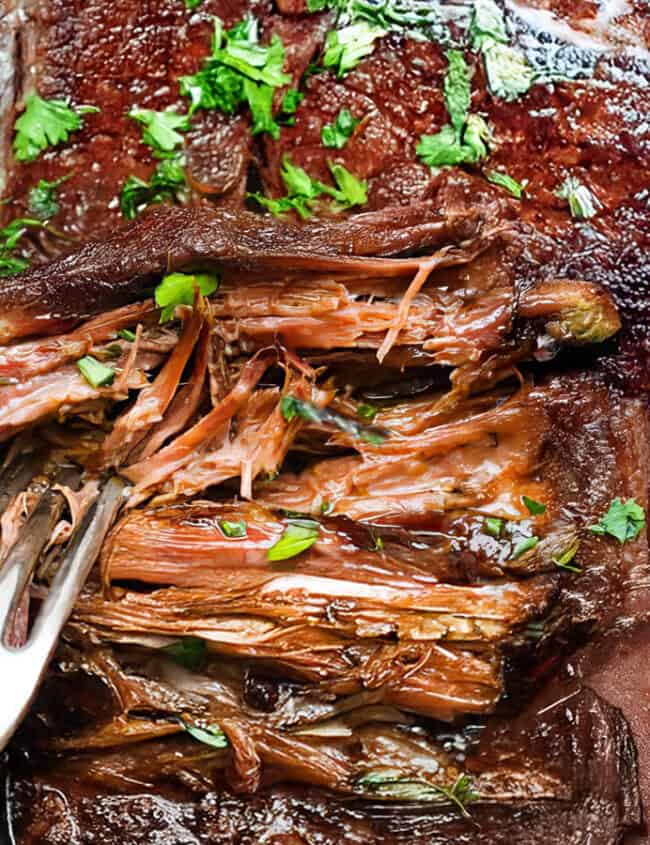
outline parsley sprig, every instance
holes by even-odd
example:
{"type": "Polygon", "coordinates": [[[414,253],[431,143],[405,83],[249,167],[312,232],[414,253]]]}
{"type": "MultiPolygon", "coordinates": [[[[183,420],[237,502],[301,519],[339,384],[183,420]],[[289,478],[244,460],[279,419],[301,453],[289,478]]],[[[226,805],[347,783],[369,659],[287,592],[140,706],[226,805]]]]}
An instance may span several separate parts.
{"type": "Polygon", "coordinates": [[[324,146],[337,149],[344,148],[355,129],[361,121],[353,116],[350,110],[346,108],[342,108],[339,112],[334,123],[326,124],[321,128],[321,139],[324,146]]]}
{"type": "Polygon", "coordinates": [[[277,139],[281,128],[272,116],[274,90],[290,83],[291,77],[283,71],[285,53],[282,42],[277,35],[273,36],[269,45],[262,45],[259,40],[259,27],[256,18],[249,16],[228,30],[224,29],[221,21],[216,17],[211,54],[203,66],[195,75],[180,77],[181,93],[190,98],[190,114],[199,109],[216,109],[232,115],[242,103],[248,104],[253,121],[252,134],[267,132],[277,139]]]}
{"type": "Polygon", "coordinates": [[[509,45],[505,19],[502,11],[493,0],[475,0],[472,18],[469,31],[472,48],[482,53],[489,88],[492,95],[511,102],[527,92],[535,80],[535,73],[523,53],[509,45]]]}
{"type": "Polygon", "coordinates": [[[606,513],[599,519],[598,523],[590,527],[590,531],[601,536],[609,535],[618,540],[621,544],[636,539],[644,528],[646,521],[645,510],[632,498],[624,502],[618,497],[612,500],[606,513]]]}
{"type": "Polygon", "coordinates": [[[128,219],[133,219],[148,206],[169,200],[174,201],[181,201],[185,199],[187,185],[184,169],[178,157],[162,160],[156,167],[148,182],[134,175],[129,176],[123,186],[120,196],[120,208],[124,217],[128,219]]]}
{"type": "Polygon", "coordinates": [[[133,106],[129,112],[129,116],[143,126],[142,137],[143,142],[151,147],[157,157],[167,157],[183,144],[183,137],[180,133],[188,130],[190,126],[188,115],[182,115],[172,110],[158,111],[133,106]]]}
{"type": "Polygon", "coordinates": [[[24,110],[15,122],[14,155],[20,162],[29,162],[35,160],[43,150],[67,141],[70,134],[83,127],[83,118],[86,114],[99,112],[98,108],[89,105],[72,106],[65,100],[44,100],[36,92],[27,97],[24,110]]]}
{"type": "Polygon", "coordinates": [[[22,256],[17,254],[21,241],[29,229],[42,228],[44,224],[39,219],[23,217],[14,219],[6,226],[0,230],[0,277],[10,276],[21,272],[29,266],[29,261],[22,256]]]}
{"type": "Polygon", "coordinates": [[[335,201],[328,206],[331,211],[338,212],[367,202],[367,181],[359,180],[342,165],[330,162],[329,167],[337,187],[332,187],[310,177],[304,169],[293,164],[285,154],[281,169],[281,175],[288,194],[277,199],[266,197],[259,193],[248,193],[247,197],[253,200],[276,216],[295,210],[304,220],[312,215],[314,206],[323,196],[329,196],[335,201]]]}
{"type": "Polygon", "coordinates": [[[474,164],[488,156],[488,144],[491,139],[490,130],[482,117],[469,114],[470,96],[470,72],[462,52],[457,50],[447,50],[448,69],[443,84],[444,99],[451,122],[443,126],[441,130],[434,135],[422,135],[415,150],[424,163],[434,168],[463,164],[474,164]]]}
{"type": "Polygon", "coordinates": [[[70,178],[71,173],[58,179],[50,181],[44,179],[40,179],[35,186],[30,189],[28,195],[28,209],[29,213],[41,220],[47,220],[53,217],[59,212],[60,208],[57,198],[57,193],[58,189],[63,182],[70,178]]]}

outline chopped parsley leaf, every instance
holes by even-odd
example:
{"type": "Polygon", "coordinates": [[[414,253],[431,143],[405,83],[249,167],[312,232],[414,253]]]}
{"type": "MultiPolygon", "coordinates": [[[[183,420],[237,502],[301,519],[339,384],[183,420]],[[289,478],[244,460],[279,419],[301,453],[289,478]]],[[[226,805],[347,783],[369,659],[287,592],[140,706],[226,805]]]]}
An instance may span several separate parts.
{"type": "Polygon", "coordinates": [[[257,20],[251,16],[241,21],[229,30],[224,30],[221,21],[216,17],[211,54],[198,72],[191,76],[180,77],[180,92],[190,98],[190,115],[197,109],[216,109],[232,115],[242,103],[247,103],[253,119],[253,134],[267,132],[275,138],[279,137],[279,126],[273,117],[272,108],[274,89],[289,84],[292,78],[283,71],[285,53],[283,45],[277,34],[273,36],[269,45],[259,44],[259,29],[257,20]]]}
{"type": "Polygon", "coordinates": [[[118,337],[128,342],[134,342],[136,338],[136,334],[132,331],[127,329],[122,329],[117,332],[118,337]]]}
{"type": "Polygon", "coordinates": [[[31,188],[28,194],[28,209],[31,214],[42,220],[46,220],[55,216],[59,212],[60,207],[57,201],[57,191],[60,185],[69,178],[69,174],[56,180],[50,181],[44,179],[40,179],[35,186],[31,188]]]}
{"type": "Polygon", "coordinates": [[[570,564],[575,557],[580,545],[580,540],[575,540],[568,549],[567,549],[559,555],[552,558],[552,562],[559,568],[576,573],[580,573],[583,571],[578,567],[570,564]]]}
{"type": "Polygon", "coordinates": [[[217,749],[222,749],[228,747],[228,741],[225,734],[218,725],[211,725],[204,728],[192,725],[179,718],[178,720],[182,727],[195,739],[205,744],[217,749]]]}
{"type": "Polygon", "coordinates": [[[186,9],[191,10],[198,8],[201,4],[202,4],[203,0],[185,0],[185,5],[186,9]]]}
{"type": "Polygon", "coordinates": [[[153,148],[156,153],[170,153],[183,143],[183,137],[179,131],[186,131],[190,128],[189,117],[170,110],[162,111],[156,111],[149,109],[143,109],[133,106],[129,112],[129,116],[143,126],[142,138],[143,142],[153,148]]]}
{"type": "Polygon", "coordinates": [[[591,532],[603,536],[608,535],[615,538],[622,544],[628,541],[636,539],[646,524],[645,510],[633,499],[628,499],[625,503],[618,497],[611,502],[607,512],[602,516],[597,524],[589,527],[591,532]]]}
{"type": "Polygon", "coordinates": [[[186,185],[185,172],[179,160],[175,159],[165,159],[158,164],[148,182],[132,175],[128,177],[123,186],[120,196],[120,208],[123,215],[126,219],[133,219],[146,207],[169,200],[181,200],[185,197],[186,185]]]}
{"type": "Polygon", "coordinates": [[[447,51],[448,68],[443,81],[443,88],[446,107],[453,127],[459,137],[465,124],[469,110],[470,98],[470,73],[463,54],[460,50],[451,50],[447,51]]]}
{"type": "Polygon", "coordinates": [[[386,432],[382,429],[364,426],[353,420],[327,408],[321,408],[311,402],[288,395],[281,398],[280,408],[285,420],[290,421],[299,416],[306,421],[324,425],[331,425],[359,439],[372,445],[380,445],[386,438],[386,432]]]}
{"type": "Polygon", "coordinates": [[[493,42],[507,43],[508,37],[503,13],[499,6],[492,0],[475,0],[469,32],[472,49],[479,51],[493,42]]]}
{"type": "Polygon", "coordinates": [[[324,146],[337,149],[344,148],[360,121],[354,117],[349,109],[343,107],[340,111],[334,123],[326,124],[321,128],[321,138],[324,146]]]}
{"type": "Polygon", "coordinates": [[[228,520],[221,520],[219,523],[219,527],[224,535],[228,538],[241,538],[246,536],[247,532],[247,524],[245,520],[230,521],[228,520]]]}
{"type": "Polygon", "coordinates": [[[365,403],[360,403],[357,408],[357,415],[361,418],[367,421],[372,422],[379,411],[379,408],[371,404],[365,403]]]}
{"type": "Polygon", "coordinates": [[[424,38],[442,43],[449,43],[449,32],[443,21],[435,4],[428,0],[307,0],[307,11],[313,12],[331,9],[338,12],[337,23],[343,25],[360,21],[365,21],[388,31],[404,31],[413,33],[415,37],[424,38]]]}
{"type": "Polygon", "coordinates": [[[503,530],[505,523],[503,519],[496,517],[485,517],[485,532],[497,539],[499,539],[503,530]]]}
{"type": "Polygon", "coordinates": [[[528,510],[530,514],[534,515],[538,515],[546,513],[546,505],[535,500],[523,494],[521,497],[522,502],[528,510]]]}
{"type": "Polygon", "coordinates": [[[77,361],[77,366],[82,375],[85,379],[92,387],[97,388],[108,386],[113,383],[115,376],[115,370],[107,366],[91,356],[85,356],[77,361]]]}
{"type": "Polygon", "coordinates": [[[366,57],[372,53],[375,41],[386,34],[386,30],[365,21],[360,21],[340,29],[332,30],[327,34],[322,64],[324,68],[335,70],[338,77],[344,76],[347,72],[355,67],[366,57]]]}
{"type": "Polygon", "coordinates": [[[539,542],[539,538],[536,536],[532,536],[523,538],[516,543],[512,552],[511,559],[515,560],[522,556],[526,552],[536,547],[539,542]]]}
{"type": "Polygon", "coordinates": [[[14,254],[18,247],[21,240],[30,228],[42,228],[43,224],[40,220],[33,218],[16,218],[0,230],[0,277],[10,276],[21,272],[29,266],[29,261],[25,258],[14,254]]]}
{"type": "Polygon", "coordinates": [[[72,107],[64,100],[45,100],[34,92],[25,100],[25,109],[15,122],[14,154],[17,160],[27,162],[35,160],[41,152],[50,147],[66,142],[71,132],[79,130],[83,125],[83,118],[85,114],[99,112],[98,108],[91,106],[72,107]]]}
{"type": "Polygon", "coordinates": [[[210,274],[190,274],[175,272],[165,276],[155,289],[155,304],[162,309],[159,322],[163,323],[173,319],[175,308],[179,305],[193,306],[195,297],[195,292],[197,285],[201,295],[208,296],[217,290],[219,283],[218,276],[210,274]]]}
{"type": "Polygon", "coordinates": [[[197,671],[202,665],[205,659],[206,651],[206,644],[204,640],[196,637],[188,636],[161,648],[161,652],[176,663],[191,671],[197,671]]]}
{"type": "Polygon", "coordinates": [[[276,199],[265,197],[258,193],[248,193],[247,197],[254,200],[273,214],[278,216],[290,211],[295,211],[304,219],[311,217],[313,202],[325,195],[331,196],[335,201],[329,208],[334,211],[344,210],[355,205],[361,205],[367,203],[367,182],[357,179],[344,166],[330,162],[329,166],[337,186],[332,187],[310,177],[303,168],[293,165],[288,156],[284,156],[281,171],[281,175],[287,191],[287,196],[276,199]]]}
{"type": "Polygon", "coordinates": [[[572,217],[579,219],[587,219],[592,217],[597,213],[600,203],[590,190],[575,177],[569,176],[565,180],[561,187],[556,192],[557,196],[568,201],[569,209],[572,217]]]}
{"type": "Polygon", "coordinates": [[[499,171],[488,171],[485,175],[489,182],[490,182],[506,189],[517,199],[521,199],[522,196],[525,190],[525,182],[521,183],[516,180],[507,174],[499,171]]]}
{"type": "Polygon", "coordinates": [[[267,561],[272,562],[281,561],[292,558],[307,550],[315,543],[319,536],[319,526],[317,522],[310,520],[296,521],[288,524],[280,538],[267,551],[267,561]]]}

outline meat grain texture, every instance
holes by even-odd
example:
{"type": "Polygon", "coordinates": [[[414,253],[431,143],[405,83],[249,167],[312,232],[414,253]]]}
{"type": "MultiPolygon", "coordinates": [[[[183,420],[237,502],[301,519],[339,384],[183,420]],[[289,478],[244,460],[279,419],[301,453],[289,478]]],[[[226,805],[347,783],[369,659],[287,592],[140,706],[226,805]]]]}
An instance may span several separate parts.
{"type": "MultiPolygon", "coordinates": [[[[613,336],[620,312],[624,331],[588,365],[599,373],[558,379],[538,388],[541,414],[526,411],[517,424],[531,435],[524,445],[503,421],[476,432],[473,406],[444,428],[447,436],[469,415],[479,451],[502,439],[496,462],[505,472],[490,480],[490,496],[506,496],[513,477],[536,498],[551,490],[554,514],[567,508],[583,529],[615,494],[647,505],[647,391],[650,386],[649,83],[647,9],[637,0],[618,10],[586,2],[519,5],[508,13],[517,41],[540,66],[551,61],[572,80],[537,86],[511,104],[490,96],[480,60],[474,55],[471,111],[486,116],[497,140],[488,164],[528,184],[524,198],[516,203],[472,169],[429,170],[414,154],[418,137],[437,132],[447,120],[442,95],[444,48],[393,33],[381,39],[373,53],[342,79],[326,72],[308,77],[294,126],[282,128],[279,140],[251,138],[249,116],[200,111],[185,145],[193,208],[154,212],[124,231],[117,198],[127,175],[147,178],[155,165],[128,108],[183,108],[176,77],[196,71],[209,49],[212,14],[231,25],[250,11],[283,40],[295,84],[321,48],[332,16],[305,14],[301,2],[206,0],[190,13],[179,0],[101,4],[60,0],[10,0],[0,18],[3,193],[14,201],[0,210],[6,221],[27,209],[27,193],[37,180],[65,177],[54,223],[66,239],[46,237],[34,247],[34,268],[2,283],[2,342],[44,333],[55,335],[29,379],[47,379],[47,406],[25,417],[21,390],[5,386],[6,437],[65,407],[99,398],[86,386],[76,401],[79,378],[69,362],[49,357],[65,331],[70,344],[89,343],[83,322],[110,309],[141,308],[149,345],[111,400],[143,386],[169,350],[145,317],[151,306],[143,302],[165,269],[222,269],[225,282],[213,305],[227,342],[240,337],[245,316],[236,300],[237,276],[269,275],[268,289],[256,292],[258,311],[242,329],[252,351],[294,336],[303,323],[342,353],[337,315],[366,294],[348,278],[364,268],[387,298],[418,267],[419,256],[450,247],[466,252],[492,228],[504,228],[479,261],[447,270],[412,303],[409,340],[386,360],[401,379],[397,356],[413,368],[432,352],[416,324],[449,303],[435,299],[446,282],[472,315],[468,290],[503,298],[503,315],[488,330],[479,312],[476,349],[530,360],[538,338],[568,310],[565,279],[603,287],[589,289],[613,336]],[[370,185],[368,206],[340,221],[281,222],[242,210],[247,180],[259,181],[269,197],[283,194],[280,165],[286,153],[313,177],[328,181],[332,157],[370,185]],[[29,166],[12,160],[12,120],[34,86],[44,95],[100,106],[67,146],[47,152],[29,166]],[[555,191],[570,172],[590,188],[602,207],[591,220],[573,221],[555,191]],[[324,149],[320,131],[345,106],[362,121],[344,150],[324,149]],[[309,278],[295,303],[296,274],[310,273],[319,303],[309,306],[309,278]],[[536,293],[557,280],[550,312],[536,293]],[[544,457],[542,481],[529,469],[544,457]],[[282,329],[291,307],[297,322],[282,329]],[[289,272],[291,294],[279,273],[289,272]]],[[[505,782],[516,797],[513,806],[478,802],[469,821],[452,810],[342,798],[317,787],[338,790],[360,751],[306,739],[290,753],[311,755],[306,787],[276,785],[252,796],[234,796],[232,771],[222,781],[220,757],[181,774],[173,758],[193,751],[168,723],[128,724],[149,738],[131,754],[110,752],[113,724],[103,711],[95,753],[75,753],[51,779],[46,758],[17,759],[12,795],[25,843],[150,842],[154,830],[171,843],[213,841],[227,845],[267,838],[272,815],[280,843],[521,843],[567,842],[611,845],[641,821],[635,754],[619,705],[636,735],[642,793],[650,806],[648,712],[636,671],[649,639],[635,621],[647,614],[647,546],[614,551],[601,539],[583,544],[579,585],[540,553],[523,561],[554,611],[559,632],[598,621],[609,632],[561,667],[548,655],[555,677],[518,718],[494,719],[471,765],[483,796],[502,796],[505,782]],[[219,787],[199,798],[187,796],[201,779],[219,787]],[[127,782],[131,774],[142,787],[136,795],[127,782]]],[[[324,572],[342,580],[353,574],[372,596],[372,579],[422,591],[422,569],[461,584],[480,576],[516,579],[517,573],[482,569],[487,563],[471,544],[473,525],[440,523],[437,530],[458,535],[463,557],[433,543],[415,559],[398,531],[418,528],[417,466],[399,497],[376,471],[371,447],[357,447],[353,457],[324,452],[310,469],[256,485],[256,499],[320,516],[326,486],[332,526],[297,567],[297,591],[284,575],[279,596],[259,569],[270,540],[256,536],[222,565],[238,572],[231,591],[184,608],[211,646],[220,661],[243,655],[284,662],[294,681],[328,673],[351,696],[366,688],[344,665],[348,657],[338,639],[369,612],[375,625],[383,605],[320,606],[324,572]],[[261,616],[279,627],[306,614],[302,601],[327,618],[328,633],[306,640],[332,657],[311,665],[281,640],[276,653],[258,651],[269,629],[242,628],[239,656],[217,621],[227,611],[261,616]],[[356,533],[339,519],[385,512],[394,517],[381,573],[356,533]]],[[[211,587],[221,575],[190,548],[206,544],[183,523],[189,536],[147,570],[155,591],[132,589],[121,604],[86,595],[76,613],[77,631],[128,650],[130,629],[164,634],[165,607],[177,608],[178,590],[211,587]]],[[[468,652],[434,648],[410,680],[408,709],[435,718],[450,719],[450,677],[466,712],[490,712],[502,690],[500,645],[486,647],[481,633],[468,652]],[[433,672],[444,677],[439,698],[419,696],[433,672]]],[[[150,465],[136,440],[127,463],[145,498],[239,476],[242,456],[261,473],[268,468],[256,447],[260,428],[254,412],[231,409],[239,438],[227,447],[207,438],[189,469],[181,462],[146,486],[150,465]]],[[[117,528],[102,563],[104,580],[138,580],[130,559],[147,560],[137,510],[117,528]]],[[[433,415],[430,436],[399,408],[379,421],[398,433],[396,466],[420,450],[431,464],[441,413],[436,398],[416,413],[433,415]]],[[[238,749],[237,776],[250,787],[261,758],[272,774],[290,771],[276,735],[255,736],[255,749],[243,748],[241,725],[230,725],[229,740],[238,749]]],[[[253,701],[271,713],[274,691],[263,677],[226,675],[210,680],[240,705],[220,712],[227,724],[253,701]]],[[[487,462],[465,442],[454,455],[460,509],[475,503],[471,479],[487,462]]],[[[375,351],[396,315],[379,315],[365,302],[351,344],[375,351]]],[[[129,691],[134,712],[175,714],[181,706],[159,677],[159,687],[129,691]]],[[[192,334],[195,371],[225,403],[234,384],[218,384],[203,334],[192,334]]],[[[413,619],[390,602],[396,648],[376,661],[403,673],[399,640],[413,619]]],[[[155,530],[179,538],[173,510],[152,512],[155,530]]],[[[97,653],[97,675],[120,683],[138,668],[107,667],[97,653]]],[[[179,435],[188,420],[160,431],[169,418],[148,423],[152,439],[179,435]]],[[[265,386],[258,411],[271,419],[280,394],[265,386]]],[[[9,347],[0,361],[36,360],[26,346],[9,347]]],[[[436,456],[428,491],[448,469],[436,456]]],[[[249,398],[263,372],[249,379],[236,371],[249,398]]],[[[277,511],[259,521],[275,538],[277,511]]],[[[402,705],[387,683],[382,705],[402,705]]],[[[304,372],[292,373],[291,387],[304,390],[304,372]]],[[[308,707],[283,689],[290,707],[308,707]]],[[[532,616],[525,605],[514,627],[532,616]]],[[[186,691],[193,708],[201,690],[186,691]]],[[[363,648],[375,648],[371,630],[363,648]]],[[[260,514],[245,514],[251,527],[260,514]]]]}

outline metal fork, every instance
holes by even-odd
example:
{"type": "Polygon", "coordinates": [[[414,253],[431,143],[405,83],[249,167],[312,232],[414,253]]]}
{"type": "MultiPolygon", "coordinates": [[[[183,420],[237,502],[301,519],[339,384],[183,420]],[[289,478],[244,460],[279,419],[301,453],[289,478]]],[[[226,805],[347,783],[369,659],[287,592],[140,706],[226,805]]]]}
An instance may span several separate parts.
{"type": "Polygon", "coordinates": [[[0,676],[3,680],[3,689],[0,695],[0,752],[4,749],[24,717],[35,695],[57,643],[59,635],[69,616],[78,595],[99,553],[103,541],[115,518],[125,495],[126,483],[117,477],[112,477],[106,484],[94,504],[90,507],[70,542],[25,644],[21,647],[14,648],[6,644],[8,629],[29,578],[43,548],[43,532],[37,530],[37,522],[46,518],[47,500],[38,507],[25,526],[20,537],[9,553],[0,571],[0,676]]]}

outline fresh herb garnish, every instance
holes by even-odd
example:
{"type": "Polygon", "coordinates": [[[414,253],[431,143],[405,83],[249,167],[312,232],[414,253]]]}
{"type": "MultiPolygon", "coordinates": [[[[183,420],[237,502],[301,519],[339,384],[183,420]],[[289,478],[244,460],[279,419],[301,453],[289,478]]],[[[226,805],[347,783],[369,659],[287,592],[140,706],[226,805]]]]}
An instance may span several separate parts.
{"type": "Polygon", "coordinates": [[[178,722],[193,738],[205,744],[217,749],[225,749],[228,745],[228,741],[225,734],[218,725],[211,725],[203,728],[192,725],[179,718],[178,722]]]}
{"type": "Polygon", "coordinates": [[[571,572],[580,574],[583,570],[578,567],[570,564],[575,557],[580,545],[580,540],[575,540],[564,552],[557,556],[552,558],[552,561],[557,567],[571,572]]]}
{"type": "Polygon", "coordinates": [[[503,519],[496,517],[485,517],[485,532],[497,539],[499,539],[503,530],[505,523],[503,519]]]}
{"type": "Polygon", "coordinates": [[[321,514],[327,516],[333,509],[332,503],[327,500],[322,500],[320,508],[321,514]]]}
{"type": "Polygon", "coordinates": [[[357,784],[357,791],[368,792],[394,800],[417,801],[438,801],[443,798],[454,804],[465,818],[470,816],[466,805],[480,797],[473,791],[471,781],[468,775],[464,774],[459,775],[451,786],[442,786],[431,784],[425,781],[401,776],[398,770],[386,770],[375,772],[370,772],[358,779],[357,784]]]}
{"type": "Polygon", "coordinates": [[[202,4],[203,0],[185,0],[185,5],[186,9],[191,10],[197,8],[202,4]]]}
{"type": "Polygon", "coordinates": [[[285,155],[281,169],[281,175],[288,192],[286,196],[276,199],[266,197],[258,193],[248,193],[247,197],[254,200],[276,216],[295,210],[304,220],[312,215],[314,202],[324,195],[331,196],[336,202],[329,205],[332,211],[344,210],[355,205],[364,204],[367,200],[367,182],[358,179],[341,165],[330,163],[330,169],[337,184],[336,188],[313,179],[301,168],[292,164],[289,157],[285,155]]]}
{"type": "Polygon", "coordinates": [[[163,323],[173,319],[176,306],[181,305],[193,306],[195,295],[195,290],[197,286],[201,295],[208,296],[217,290],[219,282],[218,276],[211,274],[189,274],[177,272],[165,276],[155,289],[155,302],[162,310],[159,322],[163,323]]]}
{"type": "Polygon", "coordinates": [[[592,217],[597,213],[600,203],[590,190],[575,177],[569,176],[565,180],[561,187],[556,191],[556,195],[561,198],[567,200],[571,216],[577,219],[587,219],[592,217]]]}
{"type": "Polygon", "coordinates": [[[493,0],[476,0],[470,27],[471,46],[482,53],[489,89],[493,95],[510,102],[528,91],[535,79],[535,72],[523,54],[507,44],[507,32],[503,12],[493,0]]]}
{"type": "Polygon", "coordinates": [[[67,141],[70,133],[79,130],[83,125],[83,116],[90,113],[95,113],[100,110],[93,106],[83,106],[71,107],[66,101],[56,100],[45,100],[34,92],[25,100],[25,109],[15,122],[16,134],[13,147],[16,159],[23,162],[34,161],[43,150],[67,141]]]}
{"type": "Polygon", "coordinates": [[[173,152],[178,146],[182,145],[184,139],[179,131],[186,131],[190,128],[189,117],[170,110],[164,111],[156,111],[133,106],[129,112],[129,116],[143,126],[142,137],[143,142],[153,148],[156,154],[163,155],[173,152]]]}
{"type": "Polygon", "coordinates": [[[535,500],[525,495],[521,495],[521,500],[529,512],[533,515],[538,515],[546,513],[546,505],[535,500]]]}
{"type": "Polygon", "coordinates": [[[526,184],[519,182],[507,174],[499,171],[488,171],[485,175],[489,182],[490,182],[506,189],[517,199],[521,199],[525,190],[526,184]]]}
{"type": "Polygon", "coordinates": [[[359,22],[331,31],[327,34],[322,62],[323,67],[334,70],[339,78],[344,76],[347,72],[355,67],[366,57],[372,53],[375,41],[386,34],[386,30],[373,24],[363,21],[359,22]]]}
{"type": "Polygon", "coordinates": [[[305,95],[297,89],[290,89],[285,92],[281,105],[281,110],[275,117],[276,122],[282,125],[291,126],[295,125],[295,114],[305,95]]]}
{"type": "Polygon", "coordinates": [[[327,408],[321,408],[310,402],[288,395],[281,397],[280,406],[281,412],[286,420],[290,421],[297,417],[301,418],[307,421],[323,425],[332,425],[356,438],[360,439],[373,445],[380,445],[386,438],[386,432],[381,429],[364,426],[349,418],[327,408]]]}
{"type": "Polygon", "coordinates": [[[219,523],[219,527],[226,538],[241,538],[246,536],[247,532],[247,523],[244,519],[236,521],[222,520],[219,523]]]}
{"type": "Polygon", "coordinates": [[[43,224],[40,220],[32,218],[16,218],[0,231],[0,277],[14,275],[26,269],[30,265],[28,260],[14,254],[21,240],[30,228],[42,228],[43,224]]]}
{"type": "Polygon", "coordinates": [[[444,97],[451,123],[444,125],[440,131],[434,135],[422,135],[416,148],[417,155],[430,167],[435,168],[466,163],[474,164],[488,155],[488,143],[491,138],[489,128],[482,117],[468,114],[470,99],[470,74],[462,52],[450,49],[447,53],[449,65],[443,84],[444,97]]]}
{"type": "Polygon", "coordinates": [[[186,189],[186,181],[184,169],[179,160],[175,158],[162,160],[156,167],[148,182],[132,175],[127,178],[120,195],[120,208],[124,217],[128,219],[133,219],[145,208],[153,204],[161,203],[167,200],[183,200],[186,189]]]}
{"type": "Polygon", "coordinates": [[[197,671],[202,665],[205,659],[206,651],[206,642],[198,637],[189,637],[184,637],[176,642],[170,644],[161,648],[161,652],[176,663],[191,671],[197,671]]]}
{"type": "Polygon", "coordinates": [[[50,181],[44,179],[40,179],[35,186],[31,188],[28,194],[28,212],[41,220],[46,220],[52,218],[59,212],[60,208],[57,199],[57,190],[63,182],[70,178],[70,174],[56,180],[50,181]]]}
{"type": "Polygon", "coordinates": [[[91,356],[85,356],[77,361],[77,366],[82,375],[92,387],[97,388],[108,386],[113,383],[115,376],[115,370],[107,366],[91,356]]]}
{"type": "Polygon", "coordinates": [[[136,334],[132,331],[128,329],[122,329],[117,332],[118,337],[126,341],[130,342],[134,342],[136,338],[136,334]]]}
{"type": "Polygon", "coordinates": [[[379,408],[371,404],[367,403],[362,403],[357,406],[356,412],[358,416],[363,419],[367,421],[372,422],[379,411],[379,408]]]}
{"type": "Polygon", "coordinates": [[[646,523],[645,510],[633,499],[628,499],[625,503],[618,497],[611,502],[607,512],[601,517],[596,525],[590,526],[589,530],[601,536],[608,535],[614,537],[622,544],[639,536],[646,523]]]}
{"type": "Polygon", "coordinates": [[[319,526],[317,522],[310,520],[297,520],[288,524],[280,538],[267,551],[267,560],[271,562],[281,561],[292,558],[310,548],[317,541],[319,534],[319,526]]]}
{"type": "Polygon", "coordinates": [[[215,29],[212,45],[212,53],[198,73],[180,78],[180,92],[191,100],[190,115],[197,109],[216,109],[232,115],[243,102],[248,104],[253,120],[252,134],[267,132],[278,139],[280,129],[272,114],[273,89],[289,84],[292,78],[282,70],[285,56],[283,44],[277,35],[273,36],[269,45],[260,45],[258,21],[251,15],[228,30],[224,30],[220,20],[215,17],[215,29]]]}
{"type": "Polygon", "coordinates": [[[373,550],[378,552],[382,552],[385,546],[384,541],[380,534],[374,537],[374,546],[373,550]]]}
{"type": "Polygon", "coordinates": [[[502,43],[508,43],[508,37],[503,13],[499,6],[492,0],[475,0],[469,32],[472,49],[479,51],[495,42],[502,43]]]}
{"type": "Polygon", "coordinates": [[[449,34],[436,6],[429,0],[307,0],[307,11],[314,12],[330,9],[338,11],[337,24],[342,25],[363,21],[376,25],[387,31],[409,31],[421,38],[445,43],[449,42],[449,34]]]}
{"type": "Polygon", "coordinates": [[[353,116],[350,110],[342,107],[334,123],[326,124],[321,128],[321,138],[324,146],[337,149],[344,148],[360,121],[353,116]]]}
{"type": "Polygon", "coordinates": [[[511,559],[515,560],[522,556],[526,552],[536,547],[539,542],[539,538],[536,536],[532,536],[523,538],[516,543],[511,555],[511,559]]]}

